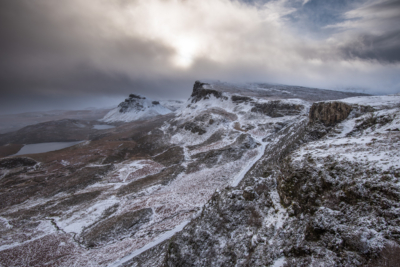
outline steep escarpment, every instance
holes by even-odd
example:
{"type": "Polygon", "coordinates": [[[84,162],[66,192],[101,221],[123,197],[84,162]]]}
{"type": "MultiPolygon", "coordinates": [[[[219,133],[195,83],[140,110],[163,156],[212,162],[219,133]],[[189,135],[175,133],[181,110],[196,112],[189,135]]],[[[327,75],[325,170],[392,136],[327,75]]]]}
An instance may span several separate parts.
{"type": "Polygon", "coordinates": [[[215,90],[211,89],[211,87],[209,83],[205,83],[198,81],[197,80],[194,84],[192,94],[191,93],[192,103],[193,103],[197,102],[203,99],[209,99],[210,96],[214,96],[216,98],[221,98],[222,96],[222,92],[220,91],[215,90]]]}
{"type": "Polygon", "coordinates": [[[322,123],[327,126],[334,125],[342,121],[347,118],[350,113],[352,109],[352,106],[342,102],[334,101],[332,102],[318,102],[313,104],[310,109],[310,115],[309,115],[311,124],[317,121],[322,123]]]}
{"type": "Polygon", "coordinates": [[[323,117],[328,119],[327,135],[315,141],[309,138],[309,131],[320,123],[312,119],[315,115],[310,111],[310,123],[300,132],[303,137],[292,139],[292,144],[286,140],[285,144],[293,147],[283,157],[271,158],[268,153],[245,177],[242,183],[236,188],[229,188],[216,192],[197,218],[169,243],[164,263],[167,266],[284,266],[396,266],[400,247],[398,214],[400,191],[399,185],[400,171],[398,164],[400,140],[399,133],[391,131],[399,125],[400,110],[394,106],[361,115],[355,106],[354,110],[357,114],[347,113],[340,104],[336,105],[328,104],[323,117]],[[273,164],[268,164],[269,158],[273,164]]]}

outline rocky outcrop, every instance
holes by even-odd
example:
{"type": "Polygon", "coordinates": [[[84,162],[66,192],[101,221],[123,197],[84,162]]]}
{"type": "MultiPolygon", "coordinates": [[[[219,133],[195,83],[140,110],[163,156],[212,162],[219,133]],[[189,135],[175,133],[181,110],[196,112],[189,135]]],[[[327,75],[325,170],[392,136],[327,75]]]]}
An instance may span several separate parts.
{"type": "Polygon", "coordinates": [[[123,121],[128,122],[137,120],[141,120],[160,115],[171,113],[171,110],[161,105],[159,101],[155,101],[145,97],[139,95],[131,94],[130,93],[129,97],[119,104],[117,108],[112,110],[106,114],[102,121],[109,122],[114,122],[123,121]]]}
{"type": "Polygon", "coordinates": [[[281,101],[277,100],[278,101],[271,101],[267,103],[255,104],[251,111],[254,112],[262,113],[266,115],[274,118],[279,117],[299,115],[304,107],[304,106],[300,105],[285,103],[281,101]]]}
{"type": "Polygon", "coordinates": [[[137,109],[141,109],[144,107],[140,100],[143,100],[147,98],[143,97],[133,94],[131,94],[130,93],[129,98],[125,99],[125,101],[120,103],[118,106],[120,108],[119,112],[122,113],[126,113],[129,109],[133,107],[137,109]]]}
{"type": "Polygon", "coordinates": [[[237,103],[250,102],[252,99],[249,97],[237,95],[233,95],[231,98],[232,102],[237,103]]]}
{"type": "Polygon", "coordinates": [[[317,121],[321,122],[327,126],[331,126],[336,124],[342,121],[347,118],[350,113],[352,109],[351,105],[344,103],[335,101],[333,102],[318,102],[313,104],[311,108],[309,113],[310,123],[313,123],[317,121]]]}
{"type": "Polygon", "coordinates": [[[131,99],[135,98],[138,99],[146,99],[146,98],[139,95],[134,94],[130,94],[129,97],[131,99]]]}
{"type": "Polygon", "coordinates": [[[193,91],[191,96],[192,100],[192,103],[195,103],[203,99],[210,99],[208,98],[212,95],[217,98],[221,98],[222,96],[222,92],[210,89],[207,89],[203,87],[208,85],[210,84],[199,82],[201,81],[196,81],[193,87],[193,91]]]}

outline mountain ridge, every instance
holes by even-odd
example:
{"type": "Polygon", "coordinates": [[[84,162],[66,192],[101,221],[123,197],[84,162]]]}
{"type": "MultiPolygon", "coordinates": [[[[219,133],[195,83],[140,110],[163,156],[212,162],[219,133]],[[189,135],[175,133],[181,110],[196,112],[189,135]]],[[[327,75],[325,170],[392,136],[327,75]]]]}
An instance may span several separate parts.
{"type": "Polygon", "coordinates": [[[121,121],[124,122],[128,122],[136,120],[142,120],[150,118],[159,115],[165,115],[172,112],[171,110],[161,105],[159,101],[155,101],[140,95],[130,94],[129,98],[125,99],[125,101],[120,103],[117,108],[114,109],[107,113],[100,121],[109,122],[117,122],[121,121]]]}
{"type": "Polygon", "coordinates": [[[357,101],[351,98],[338,100],[343,94],[338,92],[336,99],[315,103],[314,99],[326,97],[325,90],[317,94],[312,90],[301,99],[292,97],[303,91],[269,90],[249,88],[233,88],[229,91],[219,90],[220,85],[195,83],[191,98],[174,113],[119,125],[96,139],[63,150],[28,156],[29,167],[18,157],[11,157],[15,162],[0,163],[0,193],[4,200],[0,210],[2,233],[9,239],[2,239],[0,246],[1,265],[31,265],[36,262],[43,264],[50,262],[58,266],[82,265],[115,266],[257,266],[273,265],[302,266],[312,264],[334,266],[363,266],[376,263],[398,248],[397,198],[400,194],[398,182],[400,170],[395,161],[399,158],[399,98],[362,96],[357,101]],[[29,237],[19,235],[22,228],[31,233],[29,237]],[[61,243],[65,244],[57,252],[53,249],[61,243]],[[137,222],[133,228],[128,227],[131,221],[137,222]],[[25,255],[16,259],[9,255],[25,255]],[[353,218],[347,210],[357,215],[353,218]],[[35,240],[42,244],[39,248],[35,240]]]}

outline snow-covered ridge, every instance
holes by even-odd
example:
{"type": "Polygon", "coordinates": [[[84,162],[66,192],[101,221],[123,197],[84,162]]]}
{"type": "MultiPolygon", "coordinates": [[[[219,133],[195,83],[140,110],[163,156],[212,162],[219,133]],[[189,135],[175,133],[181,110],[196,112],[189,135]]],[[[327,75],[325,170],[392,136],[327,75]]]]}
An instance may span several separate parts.
{"type": "MultiPolygon", "coordinates": [[[[203,209],[201,218],[189,224],[169,244],[175,249],[168,251],[166,265],[174,266],[184,262],[188,265],[199,266],[221,266],[228,261],[240,266],[385,266],[388,259],[395,259],[400,251],[398,243],[400,170],[399,166],[400,124],[400,100],[398,95],[387,96],[366,96],[314,103],[321,110],[315,109],[317,116],[310,112],[309,121],[303,133],[297,125],[288,131],[287,137],[296,131],[303,135],[300,142],[291,146],[294,150],[281,160],[268,164],[269,155],[279,152],[282,147],[291,145],[290,140],[276,135],[260,140],[267,141],[265,153],[243,179],[238,187],[224,189],[216,193],[203,209]],[[281,142],[277,150],[267,150],[273,143],[281,142]]],[[[239,108],[232,109],[242,122],[250,123],[250,119],[242,117],[245,104],[241,103],[239,108]]],[[[205,101],[198,101],[195,105],[205,104],[212,101],[211,97],[205,101]]],[[[291,121],[277,118],[288,125],[291,121]]],[[[398,262],[394,261],[393,266],[397,266],[398,262]]]]}
{"type": "Polygon", "coordinates": [[[372,96],[361,96],[348,98],[340,100],[342,102],[350,104],[355,104],[367,106],[370,106],[377,109],[385,108],[389,108],[400,107],[400,94],[394,95],[372,96]]]}
{"type": "Polygon", "coordinates": [[[107,113],[101,121],[108,122],[114,122],[119,121],[128,122],[138,120],[147,119],[159,115],[164,115],[172,112],[171,110],[161,105],[159,101],[155,101],[151,99],[139,95],[131,94],[130,93],[129,98],[125,99],[125,101],[120,103],[117,108],[114,109],[107,113]]]}

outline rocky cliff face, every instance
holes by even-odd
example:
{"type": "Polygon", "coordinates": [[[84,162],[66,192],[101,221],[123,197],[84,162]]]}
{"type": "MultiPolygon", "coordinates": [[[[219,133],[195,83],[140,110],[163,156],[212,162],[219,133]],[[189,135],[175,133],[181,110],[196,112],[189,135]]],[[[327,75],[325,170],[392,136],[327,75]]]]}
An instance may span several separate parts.
{"type": "Polygon", "coordinates": [[[372,109],[355,107],[354,99],[341,100],[345,105],[322,107],[323,115],[311,111],[312,101],[297,99],[277,99],[283,91],[269,97],[257,96],[252,87],[245,93],[220,90],[216,84],[203,84],[198,81],[188,102],[176,113],[121,125],[108,135],[64,150],[31,156],[32,160],[16,160],[4,163],[0,173],[0,194],[3,200],[0,209],[0,264],[7,266],[55,265],[64,266],[225,266],[379,266],[381,260],[398,254],[400,226],[398,220],[399,177],[400,137],[398,133],[400,113],[399,107],[387,103],[383,105],[368,104],[368,101],[383,103],[381,98],[364,101],[372,109]],[[343,108],[347,105],[352,107],[346,118],[343,108]]]}
{"type": "Polygon", "coordinates": [[[310,113],[309,118],[310,116],[310,122],[313,123],[317,121],[321,122],[327,126],[331,126],[336,124],[346,119],[352,110],[352,106],[342,102],[335,101],[331,102],[319,102],[315,103],[311,106],[310,113]]]}
{"type": "Polygon", "coordinates": [[[198,102],[199,101],[203,99],[209,99],[210,96],[214,96],[216,98],[221,98],[222,96],[222,92],[220,91],[215,90],[211,89],[211,87],[209,83],[205,83],[198,81],[197,80],[194,84],[192,93],[191,97],[192,99],[192,103],[198,102]]]}

